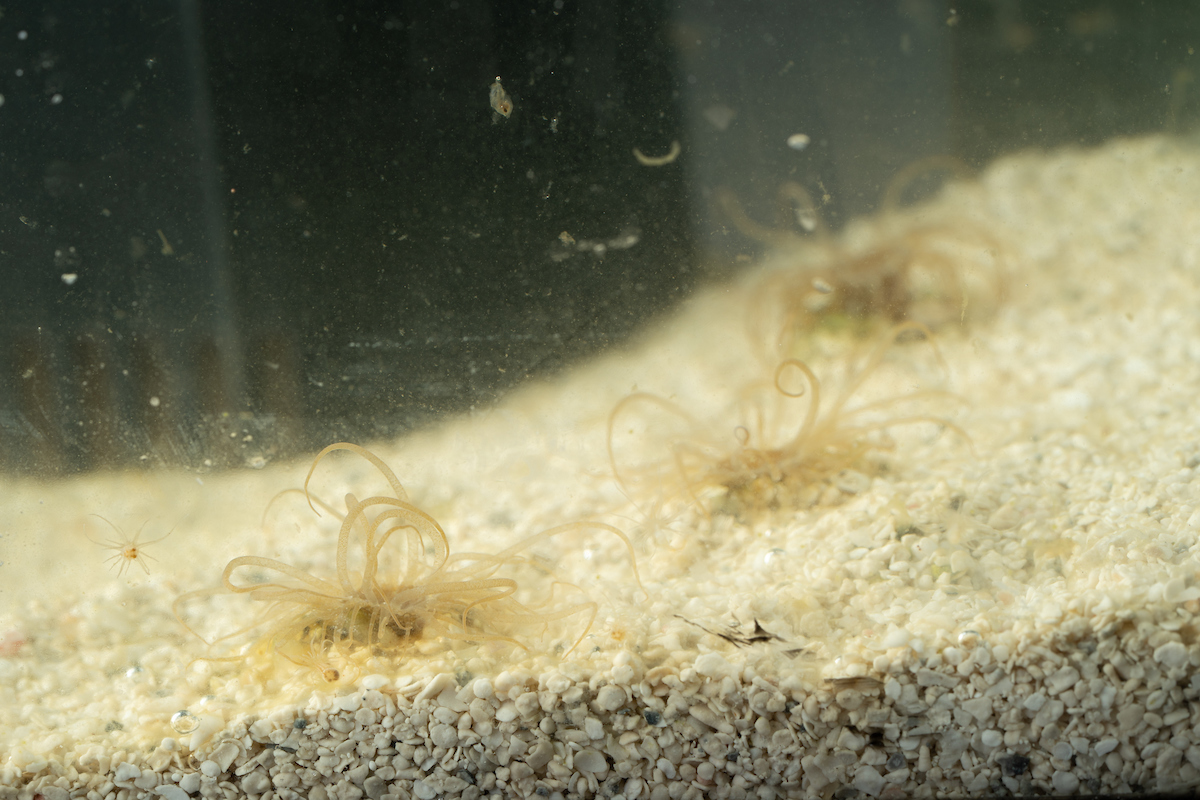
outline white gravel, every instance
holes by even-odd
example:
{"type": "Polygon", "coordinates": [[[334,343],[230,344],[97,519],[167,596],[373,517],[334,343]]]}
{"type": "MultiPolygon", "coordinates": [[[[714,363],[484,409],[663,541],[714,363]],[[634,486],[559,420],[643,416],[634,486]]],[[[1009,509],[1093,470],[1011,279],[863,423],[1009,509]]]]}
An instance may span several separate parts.
{"type": "MultiPolygon", "coordinates": [[[[732,436],[738,390],[762,376],[761,351],[745,340],[755,277],[706,291],[662,329],[557,381],[520,391],[501,406],[373,450],[392,465],[417,503],[444,523],[454,551],[493,552],[549,526],[586,518],[615,523],[637,537],[641,594],[625,553],[603,537],[560,537],[538,546],[534,561],[587,591],[599,613],[579,648],[556,657],[580,633],[571,620],[525,636],[525,648],[432,641],[402,659],[370,658],[335,685],[288,665],[254,672],[235,663],[194,661],[208,651],[175,622],[169,605],[179,593],[216,585],[226,560],[251,553],[329,573],[334,523],[285,496],[260,516],[275,492],[301,484],[307,462],[230,475],[107,475],[50,485],[10,480],[1,486],[0,799],[265,798],[284,800],[594,796],[670,800],[828,796],[841,789],[886,799],[951,794],[1172,792],[1200,785],[1200,550],[1200,416],[1200,151],[1158,137],[1002,160],[975,182],[951,186],[930,206],[854,226],[846,240],[862,245],[906,226],[971,222],[1010,249],[1009,299],[989,317],[938,332],[948,378],[921,347],[897,346],[864,394],[947,387],[966,401],[952,415],[971,443],[918,426],[893,430],[885,471],[836,482],[814,507],[786,514],[703,513],[675,497],[650,521],[615,487],[606,450],[607,412],[630,391],[654,392],[732,436]],[[176,529],[153,549],[150,577],[134,567],[119,580],[84,534],[96,530],[95,512],[132,531],[148,518],[147,539],[176,529]]],[[[379,488],[368,465],[343,457],[323,466],[314,482],[322,498],[379,488]]],[[[260,611],[248,597],[216,596],[206,608],[204,628],[229,634],[260,611]]],[[[805,356],[818,375],[838,375],[847,340],[823,333],[805,356]]],[[[811,252],[779,254],[765,269],[819,259],[811,252]]]]}

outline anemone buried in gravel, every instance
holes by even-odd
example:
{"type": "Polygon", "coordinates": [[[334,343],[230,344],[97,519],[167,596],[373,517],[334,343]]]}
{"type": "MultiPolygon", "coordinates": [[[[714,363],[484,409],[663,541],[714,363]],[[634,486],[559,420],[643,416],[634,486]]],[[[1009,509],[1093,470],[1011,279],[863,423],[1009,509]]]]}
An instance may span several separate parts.
{"type": "Polygon", "coordinates": [[[908,323],[894,327],[864,358],[850,359],[838,393],[824,406],[822,382],[805,362],[789,357],[778,364],[771,380],[747,386],[732,430],[719,423],[704,425],[671,400],[641,391],[625,397],[610,413],[608,424],[608,453],[615,478],[624,493],[638,506],[659,513],[680,498],[706,510],[741,515],[834,502],[880,466],[871,457],[894,446],[886,431],[897,426],[925,423],[951,430],[969,442],[967,434],[953,422],[922,410],[930,402],[958,400],[954,394],[936,389],[924,389],[852,403],[854,397],[880,367],[886,354],[903,335],[923,336],[933,348],[932,334],[923,325],[908,323]]]}
{"type": "Polygon", "coordinates": [[[752,341],[766,346],[771,354],[790,355],[796,342],[818,326],[873,332],[884,326],[912,320],[936,329],[989,316],[1007,295],[1008,252],[996,236],[971,221],[957,220],[904,227],[881,235],[875,233],[866,244],[825,238],[777,258],[784,266],[765,277],[750,304],[752,315],[748,322],[752,341]]]}
{"type": "Polygon", "coordinates": [[[718,192],[718,200],[726,215],[741,232],[773,248],[772,262],[778,266],[761,281],[752,296],[747,323],[752,343],[766,348],[770,360],[791,356],[796,342],[817,327],[849,328],[873,334],[879,327],[913,320],[934,329],[951,324],[961,324],[990,315],[1006,297],[1013,250],[993,230],[962,216],[929,222],[897,213],[898,198],[913,178],[942,165],[939,158],[932,164],[917,162],[897,175],[885,194],[883,217],[868,224],[859,223],[837,236],[826,227],[818,212],[830,199],[825,194],[818,204],[804,188],[793,181],[782,184],[777,195],[781,218],[791,220],[773,228],[751,220],[730,190],[718,192]]]}
{"type": "MultiPolygon", "coordinates": [[[[367,460],[385,478],[391,493],[360,498],[347,493],[344,513],[317,499],[317,505],[341,519],[331,576],[319,568],[312,572],[271,558],[248,555],[232,559],[221,574],[225,591],[268,604],[263,621],[212,642],[251,641],[238,652],[206,660],[241,660],[251,656],[267,656],[266,664],[282,659],[304,668],[326,683],[352,677],[367,658],[401,653],[421,644],[436,649],[439,643],[502,643],[524,648],[521,638],[532,629],[577,616],[587,619],[567,654],[588,632],[598,607],[571,584],[554,580],[541,596],[530,598],[531,588],[500,572],[531,561],[525,553],[534,546],[559,535],[589,530],[616,537],[634,559],[631,543],[621,530],[600,522],[577,522],[545,530],[495,554],[451,553],[445,532],[435,519],[411,503],[407,493],[391,469],[370,451],[351,443],[335,443],[318,454],[306,478],[303,493],[316,514],[308,487],[319,462],[335,450],[349,451],[367,460]]],[[[176,615],[192,633],[190,603],[214,592],[192,592],[176,601],[176,615]]]]}

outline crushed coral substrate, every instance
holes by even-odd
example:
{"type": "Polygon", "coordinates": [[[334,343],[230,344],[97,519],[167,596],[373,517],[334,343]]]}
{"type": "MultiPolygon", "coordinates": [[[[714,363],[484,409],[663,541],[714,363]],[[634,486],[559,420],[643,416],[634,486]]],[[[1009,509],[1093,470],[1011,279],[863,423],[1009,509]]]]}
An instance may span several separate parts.
{"type": "MultiPolygon", "coordinates": [[[[523,390],[498,407],[374,450],[394,469],[417,504],[442,522],[454,551],[494,552],[542,529],[582,519],[606,520],[631,534],[646,594],[634,582],[627,553],[600,539],[556,537],[529,558],[596,601],[599,613],[574,651],[587,619],[563,619],[514,643],[430,640],[397,657],[362,658],[332,682],[299,666],[198,660],[211,652],[176,621],[170,606],[179,594],[214,586],[231,557],[256,554],[319,572],[330,564],[337,519],[315,517],[297,496],[271,497],[302,484],[308,462],[224,475],[149,473],[92,476],[50,485],[8,479],[0,489],[0,798],[351,800],[604,797],[631,800],[861,796],[884,798],[1049,793],[1171,792],[1200,785],[1200,549],[1200,414],[1200,150],[1161,137],[999,160],[975,181],[949,185],[933,203],[850,226],[847,247],[914,225],[971,224],[1008,248],[1007,298],[990,317],[937,331],[944,369],[921,346],[898,345],[873,379],[880,395],[944,388],[963,400],[946,414],[971,442],[924,423],[895,429],[875,468],[835,476],[818,501],[799,510],[731,508],[708,498],[632,503],[613,482],[605,435],[609,410],[631,391],[654,392],[719,428],[745,384],[762,378],[761,348],[747,340],[758,274],[704,292],[660,330],[553,383],[523,390]],[[92,540],[106,531],[93,512],[132,533],[144,523],[154,559],[116,575],[92,540]]],[[[332,501],[378,482],[369,465],[345,459],[323,466],[321,496],[332,501]]],[[[215,596],[203,622],[214,635],[233,634],[263,611],[248,597],[215,596]]],[[[816,374],[837,376],[849,336],[819,329],[804,356],[816,374]]],[[[804,252],[775,255],[765,271],[805,262],[804,252]]]]}

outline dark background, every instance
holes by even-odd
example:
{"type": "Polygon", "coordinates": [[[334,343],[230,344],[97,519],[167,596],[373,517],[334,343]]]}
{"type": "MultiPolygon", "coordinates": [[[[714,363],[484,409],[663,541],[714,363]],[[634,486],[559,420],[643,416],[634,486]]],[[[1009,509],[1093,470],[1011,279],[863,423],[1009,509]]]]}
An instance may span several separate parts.
{"type": "Polygon", "coordinates": [[[51,475],[117,465],[253,466],[338,439],[396,435],[447,414],[491,403],[512,387],[624,340],[706,281],[725,277],[761,247],[738,232],[713,200],[718,191],[733,192],[753,217],[770,222],[776,188],[787,179],[830,195],[821,216],[833,226],[876,209],[890,176],[914,159],[948,153],[977,168],[1001,154],[1030,147],[1095,144],[1114,135],[1190,130],[1197,108],[1191,37],[1198,11],[1185,2],[981,2],[954,5],[919,0],[726,4],[649,2],[280,3],[182,0],[111,4],[58,1],[7,6],[0,22],[0,468],[51,475]],[[499,119],[487,104],[489,87],[498,75],[514,101],[513,116],[499,119]],[[664,154],[675,139],[684,147],[678,162],[658,169],[639,166],[630,151],[664,154]],[[785,146],[792,132],[812,137],[803,153],[785,146]]]}

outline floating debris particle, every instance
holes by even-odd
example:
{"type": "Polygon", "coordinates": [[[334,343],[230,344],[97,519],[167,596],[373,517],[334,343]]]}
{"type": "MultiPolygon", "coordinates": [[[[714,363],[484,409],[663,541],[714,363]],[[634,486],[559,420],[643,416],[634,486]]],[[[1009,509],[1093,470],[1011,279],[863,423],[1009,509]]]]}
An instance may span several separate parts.
{"type": "Polygon", "coordinates": [[[56,248],[54,252],[54,262],[56,267],[70,267],[79,265],[81,262],[78,252],[74,246],[70,246],[65,248],[56,248]]]}
{"type": "Polygon", "coordinates": [[[721,104],[706,107],[702,113],[705,119],[715,128],[719,131],[726,131],[736,116],[736,111],[729,107],[721,104]]]}
{"type": "Polygon", "coordinates": [[[174,255],[174,251],[166,236],[161,229],[157,229],[157,233],[162,243],[161,254],[166,256],[170,256],[174,255]]]}
{"type": "Polygon", "coordinates": [[[0,658],[8,658],[16,656],[27,643],[27,639],[21,631],[17,629],[12,629],[6,631],[0,632],[0,658]]]}
{"type": "Polygon", "coordinates": [[[68,286],[73,285],[77,281],[78,277],[78,273],[63,273],[60,277],[64,284],[68,286]]]}
{"type": "Polygon", "coordinates": [[[500,77],[497,76],[494,83],[490,86],[489,99],[491,108],[498,114],[505,118],[510,117],[514,108],[512,100],[502,85],[500,77]]]}
{"type": "Polygon", "coordinates": [[[641,165],[653,167],[663,166],[673,162],[677,159],[681,152],[681,146],[679,140],[673,140],[667,154],[659,157],[651,157],[644,154],[636,147],[632,149],[633,154],[641,165]]]}
{"type": "Polygon", "coordinates": [[[754,627],[752,631],[742,632],[733,627],[727,627],[723,630],[710,628],[677,614],[675,617],[708,633],[737,646],[748,646],[753,644],[774,641],[786,641],[763,628],[757,619],[754,620],[754,627]]]}
{"type": "Polygon", "coordinates": [[[640,230],[635,228],[629,228],[612,238],[604,240],[576,239],[564,230],[557,238],[562,247],[555,247],[550,254],[551,259],[556,262],[561,262],[572,257],[577,253],[591,253],[600,259],[610,250],[623,250],[631,248],[638,244],[640,240],[640,230]]]}
{"type": "Polygon", "coordinates": [[[796,133],[788,137],[787,142],[788,147],[797,151],[801,151],[807,148],[811,141],[810,137],[808,135],[801,133],[796,133]]]}
{"type": "Polygon", "coordinates": [[[842,677],[826,678],[825,682],[831,686],[835,691],[853,690],[865,693],[876,693],[883,687],[883,683],[877,679],[866,676],[855,676],[853,677],[842,677]]]}

